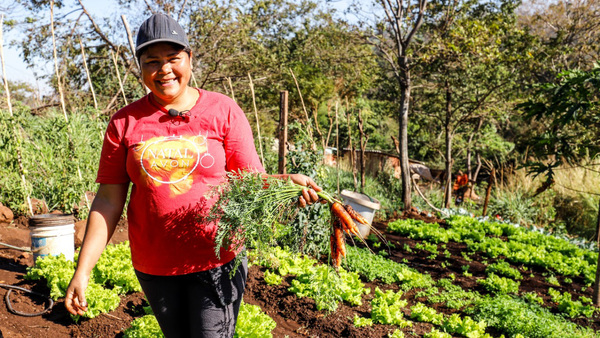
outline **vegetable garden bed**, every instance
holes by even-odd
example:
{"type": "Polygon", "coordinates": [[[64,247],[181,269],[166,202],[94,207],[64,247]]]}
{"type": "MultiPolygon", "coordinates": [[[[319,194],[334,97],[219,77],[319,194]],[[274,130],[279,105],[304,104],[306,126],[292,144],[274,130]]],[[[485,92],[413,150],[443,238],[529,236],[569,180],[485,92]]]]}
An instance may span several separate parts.
{"type": "MultiPolygon", "coordinates": [[[[415,228],[405,225],[401,235],[388,230],[388,222],[374,224],[386,236],[389,246],[377,241],[368,241],[369,247],[379,255],[374,256],[366,250],[351,248],[341,270],[360,275],[361,286],[352,287],[358,294],[343,296],[350,300],[311,295],[311,286],[319,278],[288,267],[280,274],[277,264],[267,263],[251,265],[244,302],[258,306],[278,324],[272,332],[275,337],[302,337],[309,336],[332,337],[386,337],[395,332],[399,336],[445,336],[431,331],[446,331],[457,337],[466,336],[468,330],[484,332],[494,337],[502,335],[513,336],[518,332],[548,336],[540,330],[546,329],[558,336],[596,336],[595,331],[600,329],[600,316],[585,300],[591,297],[592,289],[584,274],[574,274],[568,271],[557,273],[557,254],[550,255],[552,261],[545,265],[539,261],[516,262],[520,256],[501,253],[497,256],[488,251],[475,251],[484,238],[497,238],[508,244],[515,238],[503,233],[480,234],[474,229],[464,231],[433,218],[415,214],[410,217],[441,222],[440,227],[427,227],[420,223],[415,228]],[[381,304],[392,311],[371,316],[381,304]],[[388,319],[395,324],[380,324],[388,319]],[[463,234],[457,237],[451,230],[463,234]],[[512,294],[517,284],[518,294],[512,294]],[[281,276],[279,284],[272,284],[281,276]]],[[[134,320],[143,316],[144,297],[140,292],[131,292],[121,296],[120,304],[115,310],[75,324],[66,312],[60,298],[51,313],[36,317],[22,317],[10,313],[5,306],[0,306],[0,330],[5,337],[87,337],[92,336],[121,337],[134,320]]],[[[19,285],[48,295],[49,291],[44,283],[24,280],[24,276],[32,262],[31,257],[11,249],[0,249],[0,283],[19,285]]],[[[19,246],[28,246],[28,232],[21,226],[0,225],[0,238],[19,246]]],[[[12,297],[15,308],[25,312],[37,312],[45,306],[43,301],[15,292],[12,297]]],[[[574,249],[555,246],[555,253],[582,255],[574,249]]],[[[331,276],[325,265],[315,263],[314,271],[321,271],[321,276],[331,276]]],[[[332,285],[320,289],[334,290],[332,285]]],[[[0,296],[4,297],[6,290],[2,289],[0,296]]],[[[538,239],[537,248],[543,247],[538,239]]]]}

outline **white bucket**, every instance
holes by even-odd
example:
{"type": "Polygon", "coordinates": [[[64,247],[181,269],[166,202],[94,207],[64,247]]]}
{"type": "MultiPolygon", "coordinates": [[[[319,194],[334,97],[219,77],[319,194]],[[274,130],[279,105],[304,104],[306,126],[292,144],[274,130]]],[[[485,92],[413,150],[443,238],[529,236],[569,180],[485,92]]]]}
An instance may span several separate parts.
{"type": "Polygon", "coordinates": [[[74,221],[72,215],[58,214],[45,214],[43,215],[37,215],[30,218],[29,222],[31,241],[31,249],[33,253],[34,262],[39,257],[51,255],[57,256],[63,253],[67,260],[74,261],[74,221]]]}
{"type": "Polygon", "coordinates": [[[377,200],[366,195],[351,191],[343,190],[341,194],[344,204],[348,204],[356,211],[360,214],[368,221],[369,225],[365,225],[355,222],[358,228],[362,238],[366,238],[370,232],[370,226],[373,220],[375,212],[380,209],[380,202],[377,200]]]}

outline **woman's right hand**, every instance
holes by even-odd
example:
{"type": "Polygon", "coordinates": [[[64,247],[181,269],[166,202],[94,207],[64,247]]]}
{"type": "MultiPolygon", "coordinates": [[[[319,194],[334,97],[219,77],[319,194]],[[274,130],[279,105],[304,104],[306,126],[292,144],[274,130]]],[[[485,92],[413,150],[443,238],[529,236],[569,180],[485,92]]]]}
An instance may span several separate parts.
{"type": "Polygon", "coordinates": [[[87,310],[87,303],[85,297],[85,291],[88,285],[89,277],[82,277],[75,274],[70,283],[68,287],[66,292],[65,305],[66,309],[73,315],[83,315],[87,310]]]}

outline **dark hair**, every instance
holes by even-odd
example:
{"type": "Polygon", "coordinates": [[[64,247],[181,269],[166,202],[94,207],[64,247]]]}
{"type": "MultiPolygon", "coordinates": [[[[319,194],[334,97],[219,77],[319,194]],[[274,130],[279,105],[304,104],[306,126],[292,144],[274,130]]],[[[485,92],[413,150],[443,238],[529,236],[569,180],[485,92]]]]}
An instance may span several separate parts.
{"type": "MultiPolygon", "coordinates": [[[[179,44],[167,42],[165,42],[174,48],[185,52],[191,57],[191,53],[192,51],[190,47],[188,46],[185,47],[179,44]]],[[[138,55],[138,64],[142,65],[141,64],[141,57],[147,50],[151,45],[148,45],[139,50],[138,55]]]]}

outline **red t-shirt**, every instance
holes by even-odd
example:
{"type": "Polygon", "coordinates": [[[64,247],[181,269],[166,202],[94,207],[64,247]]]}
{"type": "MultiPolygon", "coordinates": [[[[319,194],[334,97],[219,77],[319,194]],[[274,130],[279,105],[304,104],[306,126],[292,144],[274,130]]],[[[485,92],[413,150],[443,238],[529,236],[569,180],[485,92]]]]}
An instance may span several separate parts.
{"type": "Polygon", "coordinates": [[[194,107],[183,117],[173,117],[153,100],[150,94],[118,111],[110,121],[105,135],[96,183],[112,184],[133,183],[128,210],[129,237],[134,268],[145,273],[157,275],[179,275],[212,269],[229,262],[237,253],[221,249],[220,258],[215,255],[214,240],[216,225],[198,222],[198,215],[210,208],[216,198],[208,200],[205,196],[211,187],[224,183],[226,171],[249,170],[264,172],[255,148],[251,128],[241,108],[231,99],[224,95],[199,89],[200,96],[194,107]]]}

